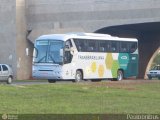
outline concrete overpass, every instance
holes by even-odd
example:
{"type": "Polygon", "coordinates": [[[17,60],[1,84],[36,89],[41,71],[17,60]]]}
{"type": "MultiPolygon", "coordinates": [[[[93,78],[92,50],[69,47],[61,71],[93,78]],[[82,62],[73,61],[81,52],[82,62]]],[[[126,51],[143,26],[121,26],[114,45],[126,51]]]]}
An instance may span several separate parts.
{"type": "MultiPolygon", "coordinates": [[[[126,37],[134,37],[138,38],[139,42],[140,59],[139,70],[140,72],[139,77],[143,77],[147,68],[148,64],[156,50],[160,47],[160,13],[158,12],[160,9],[160,0],[111,0],[83,0],[79,1],[71,0],[0,0],[2,4],[0,6],[4,7],[7,12],[1,11],[0,12],[4,13],[4,21],[0,22],[0,26],[4,26],[5,31],[0,30],[1,42],[2,49],[4,45],[9,46],[10,41],[13,42],[12,49],[8,51],[0,52],[0,55],[6,55],[6,58],[0,58],[0,62],[8,61],[8,63],[12,64],[16,72],[15,74],[18,79],[28,79],[31,75],[31,58],[25,56],[25,48],[29,47],[31,50],[33,46],[32,43],[36,37],[43,34],[56,33],[62,33],[76,31],[107,33],[114,35],[126,37]],[[7,24],[7,26],[12,26],[12,29],[8,28],[5,28],[4,22],[7,23],[5,20],[13,20],[12,24],[7,24]],[[6,13],[14,15],[6,17],[6,13]],[[3,41],[8,41],[8,43],[3,43],[3,41]],[[6,7],[7,6],[11,6],[10,8],[6,7]],[[5,34],[6,36],[1,35],[5,34]]],[[[30,52],[32,53],[32,49],[30,52]]]]}

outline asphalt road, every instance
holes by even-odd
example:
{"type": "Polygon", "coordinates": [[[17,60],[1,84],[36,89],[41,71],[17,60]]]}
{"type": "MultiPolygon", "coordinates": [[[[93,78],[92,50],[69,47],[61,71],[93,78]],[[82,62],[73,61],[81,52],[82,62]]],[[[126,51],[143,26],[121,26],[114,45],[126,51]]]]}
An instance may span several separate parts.
{"type": "MultiPolygon", "coordinates": [[[[13,81],[11,85],[30,85],[45,84],[76,84],[71,81],[56,81],[56,83],[48,83],[48,81],[46,80],[15,80],[17,81],[13,81]]],[[[160,81],[160,80],[151,80],[137,79],[126,79],[128,80],[117,81],[103,80],[100,82],[113,83],[118,83],[116,84],[121,83],[141,83],[146,82],[144,83],[148,82],[152,82],[155,81],[159,83],[160,81]]],[[[82,81],[79,83],[94,83],[89,80],[87,81],[82,81]]],[[[100,83],[99,81],[98,83],[100,83]]]]}
{"type": "MultiPolygon", "coordinates": [[[[14,85],[12,86],[17,85],[32,85],[47,84],[78,84],[71,81],[56,81],[56,83],[49,83],[48,80],[13,80],[13,82],[9,85],[14,85]]],[[[100,82],[96,82],[99,83],[103,82],[104,83],[114,83],[118,84],[121,83],[123,84],[128,83],[132,83],[130,84],[135,83],[145,83],[152,82],[156,82],[160,83],[160,80],[156,79],[152,80],[138,79],[124,79],[126,80],[118,81],[104,80],[103,80],[100,82]]],[[[91,82],[90,80],[86,81],[82,81],[79,83],[88,83],[86,84],[91,83],[97,83],[95,82],[91,82]]],[[[0,82],[0,85],[5,84],[7,83],[5,82],[0,82]]]]}
{"type": "MultiPolygon", "coordinates": [[[[13,81],[11,85],[30,85],[43,84],[62,84],[60,83],[67,84],[72,84],[70,83],[76,84],[74,82],[67,80],[69,81],[56,81],[56,83],[49,83],[48,80],[15,80],[17,81],[13,81]]],[[[87,81],[82,81],[79,83],[86,83],[84,82],[88,83],[92,81],[89,80],[87,81]]]]}
{"type": "MultiPolygon", "coordinates": [[[[10,84],[13,85],[30,85],[43,84],[58,84],[65,83],[65,84],[69,83],[69,84],[74,82],[70,81],[56,81],[56,83],[49,83],[48,80],[17,80],[15,81],[14,81],[10,84]]],[[[81,81],[84,82],[90,82],[88,81],[81,81]]]]}
{"type": "Polygon", "coordinates": [[[11,85],[30,85],[43,84],[49,84],[47,80],[45,81],[32,81],[28,80],[30,81],[13,81],[11,85]]]}

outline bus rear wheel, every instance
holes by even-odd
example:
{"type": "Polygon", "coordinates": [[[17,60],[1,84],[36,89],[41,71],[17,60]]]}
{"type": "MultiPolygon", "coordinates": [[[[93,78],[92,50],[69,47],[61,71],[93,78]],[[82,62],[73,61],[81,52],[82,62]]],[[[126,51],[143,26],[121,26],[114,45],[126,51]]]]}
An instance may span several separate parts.
{"type": "Polygon", "coordinates": [[[117,81],[119,81],[123,80],[124,76],[124,75],[122,70],[118,70],[117,73],[117,81]]]}
{"type": "Polygon", "coordinates": [[[82,72],[79,70],[76,71],[75,80],[72,82],[80,82],[83,78],[82,72]]]}

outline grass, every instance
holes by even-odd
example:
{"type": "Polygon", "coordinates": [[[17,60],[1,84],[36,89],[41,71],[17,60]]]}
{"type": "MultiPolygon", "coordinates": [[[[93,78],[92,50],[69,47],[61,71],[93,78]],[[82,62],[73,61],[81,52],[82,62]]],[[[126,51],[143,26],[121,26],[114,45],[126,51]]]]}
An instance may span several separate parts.
{"type": "Polygon", "coordinates": [[[6,85],[0,84],[0,113],[17,114],[91,114],[126,114],[130,113],[137,114],[135,113],[142,114],[160,114],[160,108],[159,110],[160,102],[160,93],[159,95],[160,87],[160,82],[156,82],[143,84],[139,84],[127,86],[110,86],[108,82],[102,82],[98,83],[80,83],[76,84],[70,83],[65,84],[65,83],[56,84],[34,85],[6,85]]]}

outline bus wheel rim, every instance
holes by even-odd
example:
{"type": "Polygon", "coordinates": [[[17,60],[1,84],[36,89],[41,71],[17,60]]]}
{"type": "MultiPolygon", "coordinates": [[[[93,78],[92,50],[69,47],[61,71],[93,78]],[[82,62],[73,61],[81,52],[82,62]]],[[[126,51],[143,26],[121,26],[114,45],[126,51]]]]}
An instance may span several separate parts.
{"type": "Polygon", "coordinates": [[[120,71],[118,74],[118,80],[122,80],[122,75],[120,71]]]}
{"type": "Polygon", "coordinates": [[[81,78],[80,74],[79,73],[78,75],[77,73],[76,78],[79,82],[81,78]]]}

